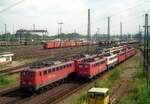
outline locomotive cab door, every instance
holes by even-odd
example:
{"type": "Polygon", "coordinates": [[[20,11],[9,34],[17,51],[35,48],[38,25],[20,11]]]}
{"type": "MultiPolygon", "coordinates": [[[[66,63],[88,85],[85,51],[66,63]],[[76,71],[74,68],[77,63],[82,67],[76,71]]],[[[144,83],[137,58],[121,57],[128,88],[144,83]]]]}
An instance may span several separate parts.
{"type": "Polygon", "coordinates": [[[43,74],[40,70],[39,75],[39,80],[38,78],[39,85],[40,87],[43,83],[43,74]]]}

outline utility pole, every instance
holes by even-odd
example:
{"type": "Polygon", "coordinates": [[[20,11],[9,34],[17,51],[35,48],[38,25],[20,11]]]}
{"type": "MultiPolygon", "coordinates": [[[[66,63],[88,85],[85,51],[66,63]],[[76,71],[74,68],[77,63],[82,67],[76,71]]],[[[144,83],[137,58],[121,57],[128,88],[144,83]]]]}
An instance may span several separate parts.
{"type": "Polygon", "coordinates": [[[5,42],[6,40],[8,44],[8,39],[7,28],[7,24],[4,24],[5,30],[5,34],[6,38],[5,36],[5,42]]]}
{"type": "Polygon", "coordinates": [[[148,19],[148,14],[145,14],[145,24],[144,29],[145,27],[144,40],[144,53],[143,58],[144,56],[143,60],[144,58],[143,63],[144,65],[143,70],[145,76],[146,74],[147,80],[147,86],[149,90],[149,54],[148,56],[149,52],[149,34],[148,36],[149,32],[148,34],[149,30],[148,19]]]}
{"type": "Polygon", "coordinates": [[[108,24],[107,37],[108,41],[110,41],[110,17],[108,15],[108,24]]]}
{"type": "Polygon", "coordinates": [[[139,33],[138,38],[138,42],[141,43],[142,37],[141,30],[141,26],[139,24],[139,33]]]}
{"type": "Polygon", "coordinates": [[[7,32],[7,26],[8,25],[4,24],[5,28],[5,35],[7,32]]]}
{"type": "Polygon", "coordinates": [[[35,32],[35,24],[33,24],[33,29],[35,32]]]}
{"type": "Polygon", "coordinates": [[[91,37],[91,30],[90,17],[90,9],[88,9],[88,23],[87,36],[87,40],[89,43],[87,48],[87,52],[89,55],[90,51],[90,47],[91,37]]]}
{"type": "Polygon", "coordinates": [[[120,40],[122,40],[122,22],[120,22],[120,40]]]}
{"type": "Polygon", "coordinates": [[[59,33],[60,35],[59,28],[59,24],[57,23],[58,24],[58,28],[57,33],[58,31],[57,35],[58,33],[57,38],[59,38],[59,33]]]}
{"type": "Polygon", "coordinates": [[[14,25],[13,23],[13,34],[15,34],[14,25]]]}

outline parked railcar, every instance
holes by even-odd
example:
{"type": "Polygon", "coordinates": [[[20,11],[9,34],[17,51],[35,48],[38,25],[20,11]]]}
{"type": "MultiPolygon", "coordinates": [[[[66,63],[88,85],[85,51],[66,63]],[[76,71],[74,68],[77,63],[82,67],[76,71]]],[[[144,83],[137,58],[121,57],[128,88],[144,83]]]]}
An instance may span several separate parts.
{"type": "Polygon", "coordinates": [[[109,53],[105,56],[106,58],[107,68],[110,69],[110,68],[115,66],[118,62],[118,60],[117,55],[114,55],[110,53],[109,53]]]}
{"type": "Polygon", "coordinates": [[[65,41],[63,42],[45,42],[43,46],[44,49],[48,49],[57,48],[69,47],[80,46],[84,46],[89,44],[94,45],[98,43],[95,42],[91,43],[93,42],[88,42],[74,41],[65,41]]]}
{"type": "Polygon", "coordinates": [[[125,61],[126,57],[126,54],[124,50],[121,50],[118,56],[118,63],[120,63],[124,61],[125,61]]]}
{"type": "Polygon", "coordinates": [[[29,91],[37,91],[46,86],[53,83],[64,79],[70,75],[75,72],[75,66],[74,61],[67,61],[69,62],[57,63],[59,62],[55,63],[45,63],[39,66],[35,65],[21,72],[21,89],[23,89],[29,91]]]}
{"type": "Polygon", "coordinates": [[[98,58],[99,59],[92,58],[87,60],[83,62],[82,61],[79,65],[78,63],[78,68],[77,73],[78,77],[85,78],[86,79],[90,79],[99,74],[103,72],[107,69],[106,60],[105,58],[100,59],[98,58]]]}
{"type": "Polygon", "coordinates": [[[77,59],[74,60],[76,68],[76,71],[79,63],[80,65],[80,63],[92,58],[97,57],[97,55],[93,55],[89,56],[91,55],[85,55],[87,56],[77,59]]]}
{"type": "Polygon", "coordinates": [[[54,43],[55,42],[46,42],[48,43],[44,43],[43,48],[46,49],[50,49],[55,48],[54,43]]]}
{"type": "Polygon", "coordinates": [[[126,49],[126,59],[127,59],[132,56],[136,53],[134,48],[133,48],[129,47],[131,48],[126,49]]]}
{"type": "Polygon", "coordinates": [[[118,63],[120,63],[124,61],[126,57],[125,48],[119,47],[117,48],[115,48],[117,49],[110,52],[114,55],[117,55],[118,63]]]}

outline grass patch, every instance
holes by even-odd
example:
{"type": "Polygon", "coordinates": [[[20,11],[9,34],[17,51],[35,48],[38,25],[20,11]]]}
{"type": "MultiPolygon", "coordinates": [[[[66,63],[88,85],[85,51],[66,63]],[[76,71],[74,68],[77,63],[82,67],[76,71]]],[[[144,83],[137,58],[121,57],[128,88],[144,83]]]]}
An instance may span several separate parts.
{"type": "MultiPolygon", "coordinates": [[[[96,81],[92,84],[89,86],[94,87],[102,87],[109,88],[109,89],[113,86],[117,84],[119,81],[120,80],[118,80],[121,74],[127,67],[127,65],[131,64],[135,64],[133,63],[137,62],[138,57],[136,56],[135,56],[131,58],[127,61],[119,65],[113,69],[108,73],[101,79],[99,80],[101,81],[96,81]]],[[[86,104],[88,103],[87,100],[88,102],[87,97],[87,91],[82,91],[80,95],[79,96],[74,98],[72,103],[70,104],[86,104]]],[[[127,103],[125,104],[129,104],[131,103],[127,103]]]]}
{"type": "MultiPolygon", "coordinates": [[[[129,93],[129,96],[126,96],[121,99],[119,103],[120,104],[150,104],[150,83],[148,88],[146,76],[144,74],[143,76],[143,71],[141,66],[138,64],[140,60],[139,59],[141,58],[137,58],[136,65],[137,70],[133,86],[134,86],[133,89],[133,91],[129,93]]],[[[141,57],[140,55],[139,57],[141,57]]]]}
{"type": "Polygon", "coordinates": [[[9,88],[19,85],[20,79],[20,78],[19,74],[13,74],[15,75],[4,76],[0,76],[0,90],[8,89],[9,88]]]}
{"type": "Polygon", "coordinates": [[[10,81],[6,78],[4,76],[0,76],[0,85],[6,85],[10,83],[10,81]]]}
{"type": "Polygon", "coordinates": [[[145,77],[145,75],[144,77],[141,70],[138,70],[134,84],[134,88],[132,92],[130,92],[129,96],[127,96],[121,99],[122,100],[118,103],[121,104],[150,104],[150,92],[149,94],[150,90],[150,86],[149,89],[147,85],[147,81],[145,77]]]}

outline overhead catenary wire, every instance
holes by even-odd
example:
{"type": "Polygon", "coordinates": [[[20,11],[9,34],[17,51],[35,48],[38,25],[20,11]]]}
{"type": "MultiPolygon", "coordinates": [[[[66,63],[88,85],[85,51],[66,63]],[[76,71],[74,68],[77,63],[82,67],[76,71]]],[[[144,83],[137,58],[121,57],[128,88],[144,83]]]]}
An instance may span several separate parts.
{"type": "Polygon", "coordinates": [[[0,13],[2,13],[16,6],[25,1],[26,0],[21,0],[17,2],[1,10],[0,9],[0,13]]]}
{"type": "MultiPolygon", "coordinates": [[[[20,4],[26,0],[21,0],[17,2],[1,10],[0,9],[0,14],[1,14],[14,7],[20,4]]],[[[1,23],[5,24],[2,20],[1,23]]],[[[2,16],[1,15],[1,17],[2,17],[2,16]]]]}
{"type": "MultiPolygon", "coordinates": [[[[140,4],[141,5],[143,4],[147,4],[147,6],[150,5],[150,3],[140,2],[139,4],[134,6],[135,7],[129,7],[125,9],[111,15],[110,16],[111,18],[117,17],[115,16],[123,15],[123,13],[124,13],[128,10],[134,10],[138,8],[141,8],[140,4]]],[[[112,23],[111,27],[116,28],[118,28],[118,26],[114,25],[116,26],[112,25],[114,24],[112,23]]],[[[106,20],[107,18],[106,16],[105,18],[101,18],[101,19],[105,19],[106,20]]],[[[122,20],[120,21],[125,22],[126,25],[126,21],[122,21],[122,20]]],[[[115,30],[113,29],[111,28],[111,30],[115,30]]],[[[143,5],[142,8],[144,6],[146,5],[143,5]]],[[[102,21],[105,22],[106,22],[106,21],[102,21]]],[[[143,9],[142,11],[144,11],[143,9]]],[[[144,7],[144,9],[145,9],[145,8],[144,7]]],[[[139,17],[139,16],[138,15],[138,17],[139,17]]],[[[113,20],[114,19],[112,19],[112,20],[113,20]]],[[[129,21],[130,21],[130,20],[129,19],[129,21]]],[[[118,21],[118,23],[119,23],[119,22],[118,21]]],[[[107,23],[105,23],[105,24],[106,24],[107,23]]]]}

